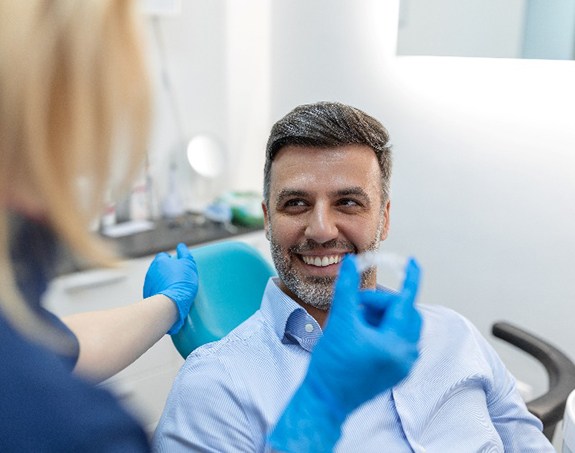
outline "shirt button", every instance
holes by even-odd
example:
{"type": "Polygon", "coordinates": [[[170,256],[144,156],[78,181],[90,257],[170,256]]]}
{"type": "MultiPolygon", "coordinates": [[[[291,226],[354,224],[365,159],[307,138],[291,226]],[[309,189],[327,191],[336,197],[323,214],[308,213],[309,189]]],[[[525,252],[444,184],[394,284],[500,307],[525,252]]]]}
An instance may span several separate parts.
{"type": "Polygon", "coordinates": [[[313,332],[314,328],[314,326],[310,323],[309,323],[305,325],[305,331],[309,333],[313,332]]]}

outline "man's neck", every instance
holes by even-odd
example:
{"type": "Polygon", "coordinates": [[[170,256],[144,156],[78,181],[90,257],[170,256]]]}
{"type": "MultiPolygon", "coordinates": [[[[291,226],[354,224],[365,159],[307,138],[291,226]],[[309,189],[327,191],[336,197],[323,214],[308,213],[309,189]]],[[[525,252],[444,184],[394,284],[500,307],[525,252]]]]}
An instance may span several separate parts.
{"type": "Polygon", "coordinates": [[[280,279],[279,285],[280,289],[306,310],[306,312],[316,320],[323,330],[324,325],[329,313],[329,310],[323,310],[303,302],[292,292],[287,287],[280,279]]]}
{"type": "Polygon", "coordinates": [[[300,301],[296,299],[296,302],[304,308],[310,316],[312,316],[318,323],[323,330],[324,325],[329,313],[329,310],[322,310],[310,305],[300,301]]]}

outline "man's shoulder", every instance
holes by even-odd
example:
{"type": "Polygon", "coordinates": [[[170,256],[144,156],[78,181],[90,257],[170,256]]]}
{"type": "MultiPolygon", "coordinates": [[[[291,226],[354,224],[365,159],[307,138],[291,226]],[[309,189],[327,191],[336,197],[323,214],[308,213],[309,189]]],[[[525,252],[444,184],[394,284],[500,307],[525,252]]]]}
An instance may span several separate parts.
{"type": "Polygon", "coordinates": [[[280,342],[273,330],[266,322],[259,309],[251,316],[219,340],[202,345],[190,353],[181,369],[180,374],[189,375],[218,376],[225,379],[226,375],[230,374],[230,370],[237,370],[241,365],[246,366],[250,362],[261,362],[263,356],[273,356],[276,351],[280,342]]]}
{"type": "Polygon", "coordinates": [[[188,359],[195,360],[212,356],[228,354],[232,354],[251,347],[270,335],[270,329],[266,324],[260,310],[258,310],[248,318],[233,329],[226,335],[220,339],[203,345],[194,350],[188,357],[188,359]]]}
{"type": "Polygon", "coordinates": [[[257,312],[220,340],[203,345],[192,352],[181,367],[172,387],[173,398],[192,403],[196,407],[215,407],[223,401],[228,401],[231,395],[240,395],[248,401],[254,393],[273,395],[278,381],[285,377],[288,372],[283,365],[287,362],[288,368],[301,366],[302,358],[293,352],[294,348],[284,344],[269,324],[265,322],[260,313],[257,312]],[[194,395],[193,402],[189,399],[189,395],[194,395]]]}
{"type": "Polygon", "coordinates": [[[418,304],[417,307],[424,319],[428,319],[439,320],[446,322],[470,322],[463,315],[453,309],[442,305],[428,304],[418,304]]]}
{"type": "Polygon", "coordinates": [[[469,320],[465,316],[454,310],[445,306],[437,305],[419,304],[417,307],[422,316],[425,330],[437,333],[444,332],[457,333],[476,336],[477,330],[469,320]]]}

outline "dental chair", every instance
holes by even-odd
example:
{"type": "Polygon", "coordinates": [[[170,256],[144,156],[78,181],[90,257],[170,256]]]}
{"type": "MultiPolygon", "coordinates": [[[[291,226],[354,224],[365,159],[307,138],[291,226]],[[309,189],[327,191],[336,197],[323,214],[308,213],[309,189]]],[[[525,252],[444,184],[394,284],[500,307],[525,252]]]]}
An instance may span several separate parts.
{"type": "Polygon", "coordinates": [[[172,341],[183,358],[187,357],[194,349],[206,343],[220,339],[253,314],[260,306],[263,293],[269,277],[275,275],[275,271],[256,249],[245,243],[234,241],[227,241],[194,248],[192,252],[197,265],[199,277],[199,286],[197,296],[180,332],[172,336],[172,341]]]}
{"type": "MultiPolygon", "coordinates": [[[[269,263],[256,249],[245,243],[233,241],[227,241],[194,248],[192,252],[198,266],[199,280],[198,294],[180,332],[172,337],[172,341],[183,358],[187,357],[194,349],[206,343],[220,339],[259,309],[263,293],[269,277],[274,276],[276,272],[269,263]]],[[[511,344],[538,360],[546,369],[549,381],[549,390],[543,395],[526,403],[529,411],[542,421],[546,437],[551,441],[556,427],[563,417],[567,398],[575,386],[575,365],[564,353],[549,343],[519,327],[506,322],[497,322],[491,327],[494,336],[511,344]]]]}
{"type": "MultiPolygon", "coordinates": [[[[543,365],[547,373],[549,385],[546,393],[526,403],[528,410],[542,421],[544,434],[551,442],[557,425],[563,418],[568,397],[575,388],[575,364],[560,350],[546,341],[534,335],[519,327],[506,322],[497,322],[492,327],[492,335],[513,345],[533,357],[543,365]]],[[[571,415],[575,410],[575,397],[572,396],[571,415]]],[[[575,432],[572,436],[575,440],[575,432]]]]}

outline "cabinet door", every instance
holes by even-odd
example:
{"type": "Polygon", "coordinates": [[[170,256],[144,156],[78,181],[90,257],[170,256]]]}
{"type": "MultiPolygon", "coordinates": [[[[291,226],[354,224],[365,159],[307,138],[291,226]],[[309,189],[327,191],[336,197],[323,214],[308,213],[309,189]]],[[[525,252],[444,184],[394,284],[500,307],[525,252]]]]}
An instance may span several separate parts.
{"type": "Polygon", "coordinates": [[[55,279],[51,284],[46,295],[44,303],[48,309],[61,316],[65,316],[76,313],[114,308],[136,302],[142,298],[142,286],[147,268],[152,258],[146,257],[121,262],[116,268],[106,269],[93,269],[61,276],[55,279]]]}

